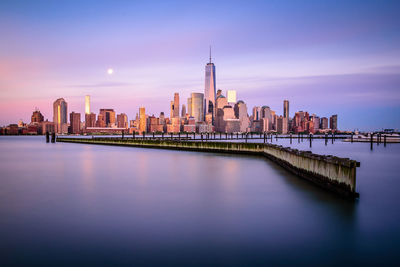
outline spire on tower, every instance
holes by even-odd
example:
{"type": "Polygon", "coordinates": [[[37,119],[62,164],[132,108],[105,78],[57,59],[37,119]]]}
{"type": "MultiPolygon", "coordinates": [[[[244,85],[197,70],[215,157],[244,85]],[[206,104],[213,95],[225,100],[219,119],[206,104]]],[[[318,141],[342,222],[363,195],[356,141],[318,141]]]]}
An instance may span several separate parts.
{"type": "Polygon", "coordinates": [[[211,44],[210,46],[210,56],[209,60],[210,58],[210,63],[212,63],[211,60],[211,44]]]}

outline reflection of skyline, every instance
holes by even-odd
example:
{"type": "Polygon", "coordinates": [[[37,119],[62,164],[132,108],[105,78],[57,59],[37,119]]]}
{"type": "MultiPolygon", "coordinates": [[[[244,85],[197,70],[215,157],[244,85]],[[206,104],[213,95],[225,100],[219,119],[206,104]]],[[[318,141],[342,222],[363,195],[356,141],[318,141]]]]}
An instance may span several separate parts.
{"type": "Polygon", "coordinates": [[[79,160],[81,163],[83,175],[82,176],[82,180],[83,188],[85,189],[86,193],[93,193],[95,190],[96,177],[95,176],[95,165],[93,161],[93,152],[91,148],[87,146],[84,146],[83,149],[82,153],[80,153],[80,156],[79,160]]]}
{"type": "Polygon", "coordinates": [[[395,122],[395,128],[400,124],[398,117],[393,115],[399,112],[399,68],[398,63],[400,38],[397,34],[399,3],[395,1],[382,4],[378,1],[363,3],[353,1],[325,3],[275,3],[261,2],[249,4],[244,2],[229,3],[229,13],[224,3],[206,3],[136,3],[113,5],[103,2],[95,7],[88,3],[80,3],[80,9],[75,8],[75,2],[53,3],[18,3],[2,1],[0,5],[0,33],[7,38],[0,45],[0,125],[26,119],[36,105],[48,119],[52,114],[49,105],[54,98],[65,97],[71,105],[70,110],[83,110],[82,96],[89,94],[93,96],[93,111],[111,104],[118,111],[127,113],[129,117],[134,117],[137,106],[145,106],[154,114],[168,110],[168,104],[164,102],[177,88],[186,99],[191,91],[200,91],[203,87],[203,64],[207,61],[208,45],[213,45],[215,61],[218,66],[217,86],[224,91],[231,89],[237,90],[239,98],[246,99],[248,106],[257,106],[267,102],[275,111],[280,108],[282,99],[290,98],[293,110],[312,110],[316,113],[327,114],[334,113],[340,103],[341,110],[338,116],[347,120],[342,122],[344,128],[371,127],[371,121],[382,123],[373,127],[380,128],[390,122],[395,122]],[[111,77],[105,72],[110,66],[116,71],[111,77]],[[119,94],[109,94],[115,91],[119,94]]]}

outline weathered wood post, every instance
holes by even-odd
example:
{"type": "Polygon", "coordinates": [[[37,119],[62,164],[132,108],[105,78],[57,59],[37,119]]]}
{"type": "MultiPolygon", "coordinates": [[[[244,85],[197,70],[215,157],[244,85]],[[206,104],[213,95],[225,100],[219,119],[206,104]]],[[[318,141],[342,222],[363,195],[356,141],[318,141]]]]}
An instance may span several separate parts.
{"type": "Polygon", "coordinates": [[[309,143],[311,149],[312,146],[312,134],[309,134],[309,143]]]}
{"type": "Polygon", "coordinates": [[[298,143],[300,143],[300,133],[298,133],[298,143]]]}
{"type": "Polygon", "coordinates": [[[276,140],[277,142],[278,139],[278,133],[275,134],[276,140]]]}
{"type": "Polygon", "coordinates": [[[162,140],[164,140],[164,132],[162,132],[162,140]]]}
{"type": "Polygon", "coordinates": [[[266,133],[264,131],[264,139],[263,137],[264,141],[263,139],[265,145],[266,141],[266,133]]]}
{"type": "Polygon", "coordinates": [[[351,143],[353,143],[353,133],[351,133],[351,143]]]}
{"type": "Polygon", "coordinates": [[[171,142],[173,139],[173,133],[170,133],[171,138],[171,142]]]}
{"type": "Polygon", "coordinates": [[[332,133],[331,136],[331,142],[333,145],[334,141],[334,133],[332,133]]]}
{"type": "Polygon", "coordinates": [[[227,138],[227,132],[225,132],[225,138],[227,141],[228,136],[227,138]]]}
{"type": "Polygon", "coordinates": [[[325,135],[325,146],[327,146],[328,138],[327,140],[328,137],[326,132],[325,135]]]}
{"type": "Polygon", "coordinates": [[[373,133],[371,133],[370,138],[370,149],[373,150],[373,133]]]}
{"type": "Polygon", "coordinates": [[[384,135],[384,147],[386,147],[386,135],[384,135]]]}
{"type": "Polygon", "coordinates": [[[196,138],[196,134],[197,133],[193,132],[193,137],[194,141],[196,138]]]}
{"type": "Polygon", "coordinates": [[[178,134],[178,139],[180,142],[180,131],[178,134]]]}
{"type": "Polygon", "coordinates": [[[144,130],[142,133],[142,137],[143,141],[145,138],[145,134],[146,134],[144,130]]]}
{"type": "Polygon", "coordinates": [[[201,133],[201,142],[203,142],[203,133],[201,133]]]}
{"type": "Polygon", "coordinates": [[[153,130],[153,139],[155,139],[155,134],[153,130]]]}
{"type": "Polygon", "coordinates": [[[56,137],[55,132],[52,132],[51,139],[51,143],[55,143],[56,139],[56,137]]]}
{"type": "Polygon", "coordinates": [[[290,144],[292,144],[292,134],[290,134],[290,144]]]}
{"type": "Polygon", "coordinates": [[[50,136],[48,131],[46,131],[46,143],[49,143],[50,141],[50,136]]]}
{"type": "Polygon", "coordinates": [[[248,133],[246,133],[245,140],[246,144],[247,143],[248,133]]]}

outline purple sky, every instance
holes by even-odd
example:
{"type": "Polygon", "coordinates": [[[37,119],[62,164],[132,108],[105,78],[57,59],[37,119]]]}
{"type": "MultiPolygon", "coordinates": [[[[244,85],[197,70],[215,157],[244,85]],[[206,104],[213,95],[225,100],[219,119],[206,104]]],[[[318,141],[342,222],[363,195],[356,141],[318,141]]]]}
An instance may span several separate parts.
{"type": "Polygon", "coordinates": [[[28,123],[33,110],[38,107],[47,119],[52,120],[52,102],[62,96],[69,104],[69,111],[84,112],[84,95],[91,94],[92,110],[97,113],[100,108],[114,108],[117,113],[125,112],[132,120],[142,104],[149,115],[163,111],[169,116],[169,103],[175,91],[181,94],[181,103],[185,103],[190,92],[204,92],[204,68],[208,58],[209,45],[213,46],[213,59],[216,66],[217,88],[225,90],[237,90],[238,98],[247,102],[249,114],[254,105],[268,105],[282,115],[283,99],[290,99],[290,116],[300,109],[323,116],[339,114],[339,128],[370,130],[385,128],[400,128],[400,16],[400,1],[201,1],[194,3],[187,1],[71,1],[3,1],[0,6],[0,126],[22,120],[28,123]],[[107,75],[107,68],[114,68],[114,75],[107,75]]]}

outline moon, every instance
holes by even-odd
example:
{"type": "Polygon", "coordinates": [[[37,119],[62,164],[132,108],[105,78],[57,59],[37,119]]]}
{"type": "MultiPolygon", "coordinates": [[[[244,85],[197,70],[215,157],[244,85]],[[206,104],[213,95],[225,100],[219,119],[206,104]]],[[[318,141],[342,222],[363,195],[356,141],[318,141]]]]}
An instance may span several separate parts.
{"type": "Polygon", "coordinates": [[[112,75],[114,71],[113,70],[112,68],[109,68],[107,71],[108,74],[111,75],[112,75]]]}

